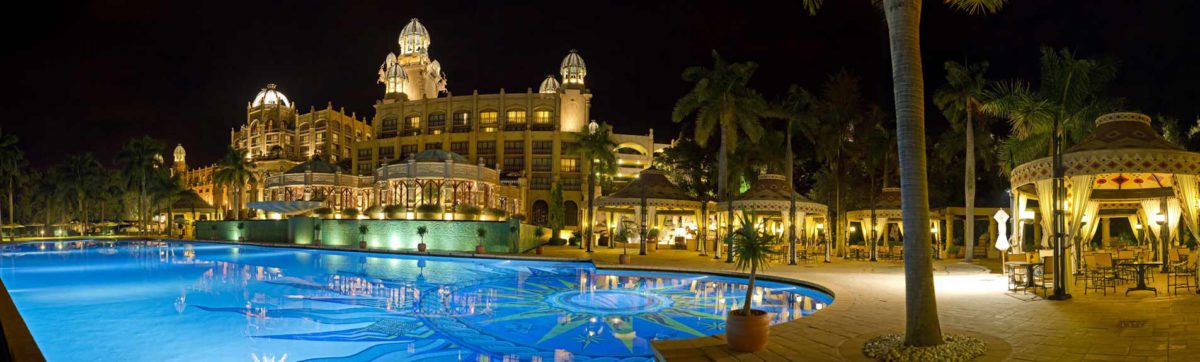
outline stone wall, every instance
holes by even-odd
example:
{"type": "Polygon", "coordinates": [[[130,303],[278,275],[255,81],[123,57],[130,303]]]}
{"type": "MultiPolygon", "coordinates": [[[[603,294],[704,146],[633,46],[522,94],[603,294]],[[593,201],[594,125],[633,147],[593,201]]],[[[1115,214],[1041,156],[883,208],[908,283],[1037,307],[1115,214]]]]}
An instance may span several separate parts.
{"type": "Polygon", "coordinates": [[[477,229],[482,228],[487,230],[483,243],[487,252],[492,253],[522,252],[530,250],[546,240],[533,238],[535,226],[521,224],[517,221],[456,221],[434,220],[344,220],[296,217],[283,220],[205,221],[197,222],[197,239],[233,241],[241,240],[268,243],[287,243],[357,248],[360,240],[365,240],[371,249],[395,250],[416,250],[422,238],[416,233],[417,227],[424,226],[429,230],[424,239],[429,250],[463,252],[474,252],[477,241],[477,229]],[[366,226],[366,233],[361,235],[360,226],[366,226]]]}

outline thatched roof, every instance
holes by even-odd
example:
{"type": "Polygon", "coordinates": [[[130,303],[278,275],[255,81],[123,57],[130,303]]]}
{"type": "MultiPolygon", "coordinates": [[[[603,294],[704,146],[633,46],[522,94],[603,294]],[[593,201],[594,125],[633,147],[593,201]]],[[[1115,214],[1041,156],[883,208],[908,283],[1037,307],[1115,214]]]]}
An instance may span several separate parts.
{"type": "Polygon", "coordinates": [[[1151,118],[1143,114],[1124,112],[1106,114],[1096,119],[1096,128],[1082,141],[1066,150],[1065,153],[1084,151],[1119,149],[1158,149],[1181,150],[1184,149],[1171,143],[1150,126],[1151,118]]]}
{"type": "Polygon", "coordinates": [[[630,182],[622,189],[610,195],[605,196],[605,198],[626,198],[639,199],[644,196],[648,199],[662,199],[696,201],[696,199],[671,182],[663,173],[654,167],[651,167],[640,172],[637,179],[630,182]]]}

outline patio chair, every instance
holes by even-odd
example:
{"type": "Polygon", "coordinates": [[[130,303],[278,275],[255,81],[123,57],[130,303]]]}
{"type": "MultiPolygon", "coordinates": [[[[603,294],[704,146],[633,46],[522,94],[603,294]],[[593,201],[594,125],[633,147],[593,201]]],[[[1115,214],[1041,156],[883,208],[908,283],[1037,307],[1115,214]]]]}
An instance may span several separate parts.
{"type": "Polygon", "coordinates": [[[1103,253],[1098,253],[1084,256],[1084,262],[1087,267],[1084,274],[1085,288],[1085,295],[1090,290],[1101,290],[1106,297],[1109,287],[1116,293],[1116,279],[1112,277],[1111,269],[1103,265],[1111,264],[1111,254],[1103,253]]]}
{"type": "Polygon", "coordinates": [[[1055,268],[1054,257],[1042,257],[1043,263],[1040,269],[1039,275],[1035,275],[1035,281],[1037,284],[1037,288],[1043,289],[1043,294],[1048,297],[1049,289],[1053,288],[1054,280],[1056,276],[1054,272],[1055,268]]]}
{"type": "Polygon", "coordinates": [[[1169,289],[1173,290],[1176,295],[1178,295],[1178,289],[1184,289],[1190,292],[1193,288],[1197,288],[1197,263],[1194,261],[1181,260],[1171,265],[1167,275],[1167,285],[1169,289]]]}
{"type": "Polygon", "coordinates": [[[899,260],[903,260],[903,247],[898,245],[896,246],[892,246],[891,249],[890,257],[894,260],[899,261],[899,260]]]}
{"type": "MultiPolygon", "coordinates": [[[[1011,267],[1005,264],[1004,268],[1008,276],[1008,290],[1013,291],[1026,291],[1027,269],[1024,267],[1011,267]]],[[[1027,261],[1025,253],[1014,253],[1008,255],[1008,261],[1013,262],[1023,262],[1027,261]]]]}

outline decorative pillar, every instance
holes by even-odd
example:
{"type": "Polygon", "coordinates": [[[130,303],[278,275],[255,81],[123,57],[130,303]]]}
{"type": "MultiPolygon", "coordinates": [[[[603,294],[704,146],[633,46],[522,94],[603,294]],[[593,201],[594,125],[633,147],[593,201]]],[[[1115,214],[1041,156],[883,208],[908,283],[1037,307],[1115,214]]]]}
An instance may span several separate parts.
{"type": "MultiPolygon", "coordinates": [[[[1101,230],[1102,244],[1104,248],[1109,248],[1111,245],[1111,236],[1110,232],[1111,222],[1111,218],[1102,218],[1101,230]]],[[[1132,224],[1130,227],[1132,228],[1132,224]]]]}
{"type": "Polygon", "coordinates": [[[990,258],[992,253],[997,250],[995,248],[988,245],[988,243],[993,242],[996,240],[998,236],[997,223],[993,222],[987,222],[988,228],[987,232],[989,237],[983,244],[978,246],[982,248],[986,251],[987,258],[990,258]]]}

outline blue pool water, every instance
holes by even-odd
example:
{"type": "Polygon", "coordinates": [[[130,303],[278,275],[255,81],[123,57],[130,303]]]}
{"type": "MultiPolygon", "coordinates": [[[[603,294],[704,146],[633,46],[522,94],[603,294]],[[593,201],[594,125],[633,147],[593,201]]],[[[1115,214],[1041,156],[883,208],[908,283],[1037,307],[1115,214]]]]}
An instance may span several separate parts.
{"type": "MultiPolygon", "coordinates": [[[[678,339],[724,333],[724,311],[741,305],[745,287],[742,280],[708,275],[597,270],[589,263],[525,261],[431,257],[181,242],[129,241],[23,243],[0,246],[0,276],[48,361],[55,361],[427,361],[649,361],[652,354],[649,342],[656,339],[678,339]]],[[[808,315],[831,303],[832,297],[817,291],[789,284],[761,282],[753,302],[777,323],[808,315]]]]}

